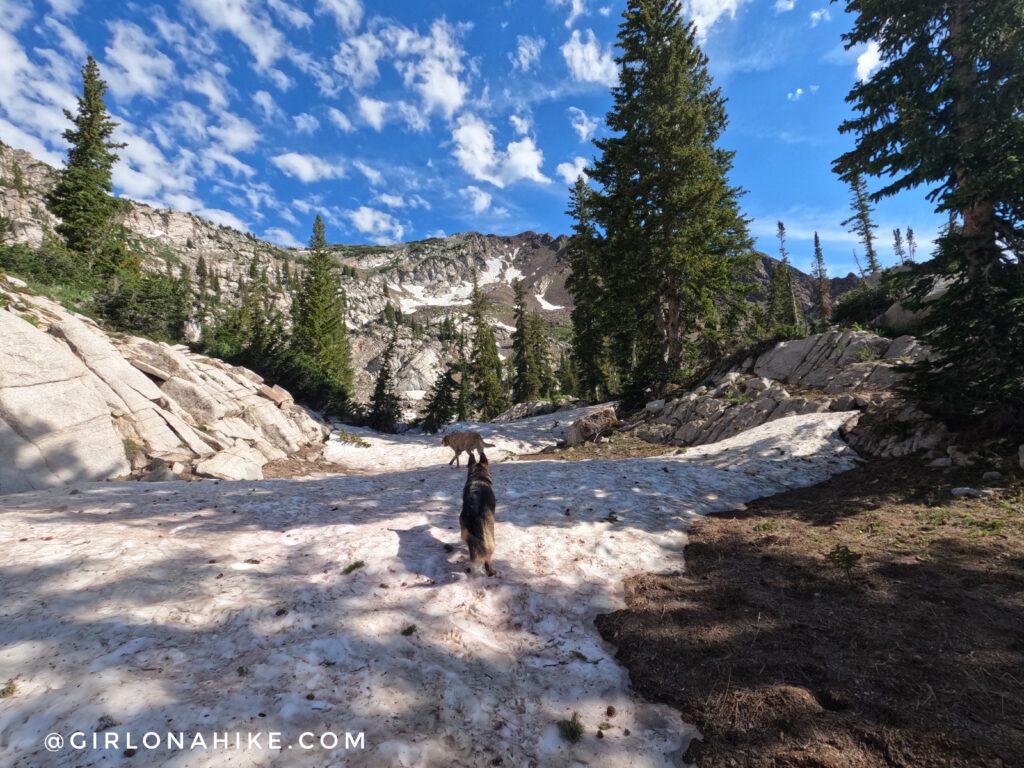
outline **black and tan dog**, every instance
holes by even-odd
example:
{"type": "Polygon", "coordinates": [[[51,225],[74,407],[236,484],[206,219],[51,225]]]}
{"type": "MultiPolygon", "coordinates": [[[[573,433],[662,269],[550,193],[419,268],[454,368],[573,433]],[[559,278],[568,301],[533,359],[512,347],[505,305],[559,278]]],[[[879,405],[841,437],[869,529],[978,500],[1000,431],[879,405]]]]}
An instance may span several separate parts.
{"type": "Polygon", "coordinates": [[[471,563],[475,564],[482,560],[488,576],[496,575],[491,563],[495,546],[494,531],[496,502],[487,458],[481,448],[479,463],[471,450],[469,454],[468,474],[463,493],[463,505],[460,517],[461,536],[468,546],[471,563]]]}

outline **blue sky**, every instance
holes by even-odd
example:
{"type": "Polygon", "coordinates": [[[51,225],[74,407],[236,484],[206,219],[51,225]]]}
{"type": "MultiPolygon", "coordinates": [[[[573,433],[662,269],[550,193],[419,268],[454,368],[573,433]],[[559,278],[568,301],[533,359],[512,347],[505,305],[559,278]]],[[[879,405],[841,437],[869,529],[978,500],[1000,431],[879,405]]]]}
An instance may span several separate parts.
{"type": "MultiPolygon", "coordinates": [[[[107,104],[122,123],[119,137],[129,144],[114,175],[117,193],[155,205],[192,211],[287,246],[307,240],[315,210],[324,213],[332,242],[390,242],[472,230],[511,235],[527,229],[564,234],[567,185],[591,155],[590,137],[601,134],[616,71],[611,56],[623,0],[508,0],[504,2],[363,0],[166,0],[162,2],[91,2],[80,0],[0,0],[0,139],[58,165],[64,153],[62,107],[72,107],[79,84],[78,66],[91,51],[110,87],[107,104]]],[[[874,49],[843,51],[840,36],[850,23],[839,7],[824,0],[684,0],[685,13],[696,22],[714,74],[729,100],[731,124],[722,145],[737,151],[733,181],[748,190],[742,201],[760,248],[775,254],[776,220],[786,222],[794,265],[809,268],[812,231],[820,231],[833,275],[852,269],[855,240],[839,225],[848,213],[848,192],[830,171],[830,161],[850,144],[835,130],[848,111],[843,99],[851,86],[878,64],[874,49]]],[[[876,216],[883,260],[891,261],[892,228],[913,226],[924,256],[939,224],[921,191],[881,203],[876,216]]]]}

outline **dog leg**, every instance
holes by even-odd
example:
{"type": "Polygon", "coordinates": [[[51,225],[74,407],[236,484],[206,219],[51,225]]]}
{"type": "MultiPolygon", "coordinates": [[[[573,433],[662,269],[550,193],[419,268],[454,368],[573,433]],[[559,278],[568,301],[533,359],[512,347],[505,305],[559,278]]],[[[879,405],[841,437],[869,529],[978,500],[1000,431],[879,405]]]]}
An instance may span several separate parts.
{"type": "Polygon", "coordinates": [[[491,564],[491,560],[489,556],[484,562],[485,570],[488,576],[492,577],[496,574],[491,564]]]}

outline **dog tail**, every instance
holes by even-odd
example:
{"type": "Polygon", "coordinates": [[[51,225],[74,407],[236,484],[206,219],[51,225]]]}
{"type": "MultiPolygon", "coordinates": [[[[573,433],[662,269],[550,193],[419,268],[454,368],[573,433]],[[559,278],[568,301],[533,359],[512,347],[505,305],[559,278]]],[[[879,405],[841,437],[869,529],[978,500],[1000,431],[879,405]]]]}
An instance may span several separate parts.
{"type": "Polygon", "coordinates": [[[481,441],[483,446],[486,447],[492,448],[496,447],[494,444],[483,441],[481,441]]]}
{"type": "Polygon", "coordinates": [[[466,538],[466,543],[469,550],[471,562],[474,564],[482,560],[487,560],[494,554],[494,542],[493,533],[488,531],[483,531],[481,537],[470,532],[466,538]]]}
{"type": "Polygon", "coordinates": [[[469,550],[471,563],[476,563],[482,560],[487,560],[493,555],[495,547],[494,534],[490,526],[485,525],[481,519],[474,519],[466,528],[465,540],[469,550]]]}

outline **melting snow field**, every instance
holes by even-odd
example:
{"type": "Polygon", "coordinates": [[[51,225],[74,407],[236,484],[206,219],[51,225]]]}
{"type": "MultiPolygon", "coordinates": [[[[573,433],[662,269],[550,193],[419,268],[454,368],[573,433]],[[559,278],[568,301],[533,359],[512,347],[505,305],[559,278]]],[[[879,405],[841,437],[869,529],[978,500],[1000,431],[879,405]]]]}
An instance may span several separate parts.
{"type": "MultiPolygon", "coordinates": [[[[694,731],[670,708],[640,701],[593,625],[594,615],[623,606],[623,578],[638,572],[680,569],[688,518],[730,508],[786,488],[813,484],[853,467],[856,457],[836,434],[847,413],[784,418],[716,444],[661,458],[586,462],[501,462],[492,467],[498,503],[494,578],[467,572],[457,521],[465,470],[446,466],[451,454],[434,436],[366,436],[369,448],[333,441],[327,452],[360,474],[326,479],[252,482],[107,483],[0,498],[0,686],[13,678],[16,693],[0,701],[0,764],[7,766],[487,766],[639,766],[677,766],[694,731]],[[99,749],[43,748],[45,734],[99,731],[99,749]],[[577,711],[586,733],[575,746],[561,739],[556,722],[577,711]],[[201,733],[207,748],[167,748],[167,733],[184,734],[186,747],[201,733]],[[322,734],[338,734],[342,744],[333,751],[315,746],[322,734]],[[365,749],[344,749],[344,733],[363,733],[365,749]],[[139,743],[147,731],[159,734],[160,746],[151,750],[139,743]],[[126,756],[124,739],[130,731],[138,753],[126,756]],[[103,739],[117,737],[117,746],[103,750],[103,739]],[[246,743],[250,733],[263,734],[256,745],[246,743]],[[230,733],[227,748],[213,739],[230,733]]],[[[574,412],[481,427],[496,459],[536,450],[559,440],[574,412]]]]}

